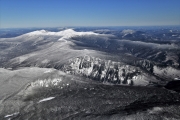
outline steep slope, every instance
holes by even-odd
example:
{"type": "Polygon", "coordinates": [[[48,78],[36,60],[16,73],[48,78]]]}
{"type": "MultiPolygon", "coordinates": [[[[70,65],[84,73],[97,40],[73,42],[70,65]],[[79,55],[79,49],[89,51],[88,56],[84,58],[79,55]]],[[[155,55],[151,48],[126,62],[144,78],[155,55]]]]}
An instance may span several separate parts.
{"type": "Polygon", "coordinates": [[[146,73],[139,68],[134,66],[128,65],[122,62],[117,62],[109,60],[102,59],[89,56],[86,55],[86,56],[79,57],[74,59],[70,59],[69,62],[64,65],[62,69],[64,71],[67,73],[74,74],[80,74],[82,75],[98,81],[100,81],[104,83],[121,84],[124,85],[143,85],[143,86],[147,85],[151,82],[157,82],[157,79],[151,75],[146,73]]]}

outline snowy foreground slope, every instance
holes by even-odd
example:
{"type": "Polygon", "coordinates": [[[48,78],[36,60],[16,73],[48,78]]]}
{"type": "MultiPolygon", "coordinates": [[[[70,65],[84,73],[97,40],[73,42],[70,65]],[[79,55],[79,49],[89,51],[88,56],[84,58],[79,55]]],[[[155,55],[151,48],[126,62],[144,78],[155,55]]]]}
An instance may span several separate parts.
{"type": "MultiPolygon", "coordinates": [[[[178,111],[180,110],[179,103],[180,98],[179,94],[165,89],[153,87],[137,87],[129,86],[109,85],[105,85],[74,75],[67,75],[67,74],[54,69],[35,68],[24,68],[8,72],[10,72],[8,79],[4,79],[2,83],[9,82],[10,78],[14,82],[18,83],[10,87],[10,88],[14,90],[9,91],[1,87],[0,86],[0,91],[4,90],[7,95],[1,96],[0,113],[0,119],[15,119],[19,120],[30,119],[84,119],[135,119],[133,118],[140,119],[162,119],[179,118],[180,115],[178,111]],[[27,82],[25,78],[19,77],[20,75],[27,74],[28,71],[29,77],[28,84],[24,83],[27,82]],[[25,81],[22,83],[20,82],[25,81]]],[[[1,69],[1,73],[6,73],[8,70],[1,69]]],[[[7,88],[10,83],[8,84],[4,84],[7,88]]]]}
{"type": "Polygon", "coordinates": [[[13,119],[21,120],[28,119],[32,120],[37,119],[98,119],[145,119],[155,120],[156,119],[180,119],[180,96],[178,92],[168,90],[166,86],[168,82],[178,81],[180,77],[180,44],[176,41],[169,42],[145,41],[139,40],[138,42],[134,37],[150,37],[146,33],[128,29],[120,31],[101,30],[87,31],[80,30],[79,32],[73,29],[66,29],[58,32],[53,32],[45,30],[38,30],[15,37],[9,38],[0,38],[0,119],[13,119]]]}

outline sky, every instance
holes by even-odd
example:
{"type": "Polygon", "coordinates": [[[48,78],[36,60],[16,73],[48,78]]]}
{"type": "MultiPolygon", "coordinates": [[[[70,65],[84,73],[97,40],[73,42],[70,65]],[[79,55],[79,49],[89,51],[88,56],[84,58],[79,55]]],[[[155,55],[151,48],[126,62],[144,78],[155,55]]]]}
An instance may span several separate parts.
{"type": "Polygon", "coordinates": [[[14,28],[37,27],[52,27],[85,26],[150,26],[173,25],[180,25],[180,0],[0,0],[0,28],[14,28]]]}

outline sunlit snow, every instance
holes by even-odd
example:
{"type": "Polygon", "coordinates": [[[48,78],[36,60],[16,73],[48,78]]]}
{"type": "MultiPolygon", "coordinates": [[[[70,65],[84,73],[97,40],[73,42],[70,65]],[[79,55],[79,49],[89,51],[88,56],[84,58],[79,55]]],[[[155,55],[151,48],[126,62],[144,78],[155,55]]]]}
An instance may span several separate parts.
{"type": "Polygon", "coordinates": [[[20,113],[18,112],[4,116],[4,118],[13,117],[11,116],[17,115],[20,113]]]}
{"type": "Polygon", "coordinates": [[[34,31],[26,34],[24,35],[33,36],[40,35],[47,36],[45,35],[50,36],[60,36],[63,38],[60,38],[60,40],[70,38],[74,36],[90,35],[99,35],[99,34],[92,32],[77,32],[72,29],[68,29],[66,30],[57,32],[53,32],[42,30],[34,31]]]}
{"type": "Polygon", "coordinates": [[[45,98],[39,101],[38,103],[39,103],[51,100],[55,98],[56,97],[47,97],[49,98],[45,98]]]}

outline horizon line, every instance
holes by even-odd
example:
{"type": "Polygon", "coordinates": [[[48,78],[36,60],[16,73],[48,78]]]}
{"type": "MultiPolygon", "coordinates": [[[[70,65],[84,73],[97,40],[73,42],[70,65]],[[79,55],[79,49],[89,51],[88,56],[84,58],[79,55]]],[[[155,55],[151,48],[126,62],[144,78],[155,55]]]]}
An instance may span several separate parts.
{"type": "Polygon", "coordinates": [[[0,27],[0,29],[28,29],[43,28],[63,28],[76,27],[74,28],[81,27],[87,27],[91,28],[96,27],[103,27],[101,28],[106,27],[170,27],[179,26],[180,28],[180,25],[131,25],[127,26],[129,25],[123,25],[111,26],[107,26],[103,25],[105,26],[56,26],[58,27],[53,26],[49,27],[51,26],[47,27],[49,26],[45,27],[46,26],[42,27],[0,27]]]}

